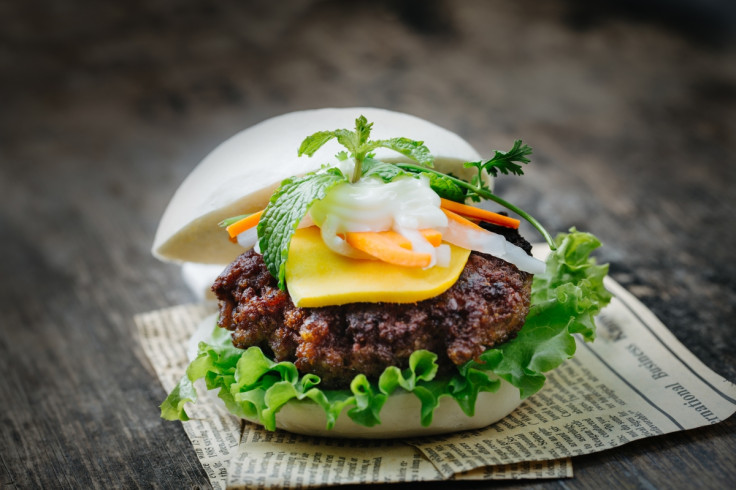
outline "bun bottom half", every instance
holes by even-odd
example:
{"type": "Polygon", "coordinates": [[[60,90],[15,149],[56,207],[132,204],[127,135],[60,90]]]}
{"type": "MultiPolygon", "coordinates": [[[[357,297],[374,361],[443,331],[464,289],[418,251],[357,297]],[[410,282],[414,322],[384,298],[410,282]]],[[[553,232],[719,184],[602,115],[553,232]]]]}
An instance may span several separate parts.
{"type": "MultiPolygon", "coordinates": [[[[347,409],[341,413],[332,429],[326,429],[326,417],[321,407],[310,401],[290,401],[276,415],[276,427],[292,433],[321,437],[381,439],[417,437],[449,433],[486,427],[500,420],[517,408],[521,403],[518,389],[502,380],[500,389],[496,393],[483,392],[479,393],[474,416],[470,417],[463,412],[455,400],[448,397],[441,398],[440,404],[435,411],[432,422],[427,428],[420,424],[420,400],[414,395],[407,392],[397,392],[389,396],[380,413],[381,424],[371,427],[365,427],[354,422],[346,413],[347,409]]],[[[250,422],[258,423],[257,419],[250,422]]]]}

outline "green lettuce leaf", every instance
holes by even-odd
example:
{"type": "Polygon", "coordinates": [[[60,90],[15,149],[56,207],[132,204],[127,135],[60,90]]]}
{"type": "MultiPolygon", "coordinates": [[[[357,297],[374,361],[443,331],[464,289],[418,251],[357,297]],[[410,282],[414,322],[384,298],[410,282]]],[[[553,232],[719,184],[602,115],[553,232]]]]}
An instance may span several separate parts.
{"type": "Polygon", "coordinates": [[[189,420],[183,405],[196,401],[197,396],[193,384],[196,379],[204,379],[208,389],[219,389],[219,396],[234,415],[259,420],[268,430],[275,430],[277,412],[288,402],[316,403],[325,411],[328,428],[332,428],[343,411],[356,423],[369,427],[380,424],[380,412],[388,396],[399,390],[412,393],[421,401],[421,421],[424,426],[430,425],[434,411],[442,397],[452,397],[467,415],[473,416],[478,393],[498,391],[501,378],[519,389],[523,399],[539,391],[545,381],[545,373],[558,366],[575,353],[575,334],[579,334],[586,342],[595,339],[594,318],[612,297],[602,284],[607,271],[607,265],[597,265],[590,253],[601,244],[593,235],[572,229],[556,238],[557,250],[550,253],[545,273],[534,277],[530,312],[526,322],[516,338],[498,347],[487,350],[479,358],[458,367],[457,373],[450,377],[438,378],[437,355],[425,350],[416,351],[410,356],[408,368],[388,367],[375,383],[362,375],[355,376],[348,390],[321,390],[319,377],[312,374],[300,375],[292,362],[272,362],[257,346],[242,350],[232,346],[227,330],[216,328],[210,340],[200,343],[198,357],[190,364],[185,375],[161,406],[161,417],[172,420],[189,420]]]}

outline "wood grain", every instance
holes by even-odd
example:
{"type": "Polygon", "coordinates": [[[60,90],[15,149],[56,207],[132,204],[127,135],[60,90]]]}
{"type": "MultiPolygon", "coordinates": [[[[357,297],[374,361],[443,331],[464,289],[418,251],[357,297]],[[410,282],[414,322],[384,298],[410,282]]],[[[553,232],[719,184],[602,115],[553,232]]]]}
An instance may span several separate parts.
{"type": "MultiPolygon", "coordinates": [[[[680,1],[663,16],[646,7],[561,1],[432,2],[264,2],[131,1],[120,5],[82,0],[62,3],[36,1],[5,3],[0,6],[0,440],[0,486],[10,488],[49,487],[207,487],[207,480],[179,424],[160,421],[157,406],[165,396],[133,334],[132,315],[192,300],[175,267],[154,261],[149,251],[158,219],[179,182],[213,146],[241,129],[270,116],[303,108],[361,105],[386,107],[423,116],[464,135],[482,152],[508,147],[519,136],[535,148],[535,157],[524,178],[500,179],[497,191],[559,232],[573,225],[596,233],[606,244],[600,258],[611,262],[612,275],[641,299],[707,365],[730,380],[736,380],[736,344],[734,337],[736,210],[736,55],[730,4],[709,1],[706,7],[680,1]]],[[[636,442],[622,448],[574,460],[575,479],[567,481],[506,483],[498,486],[546,488],[681,487],[724,488],[736,477],[736,423],[731,419],[716,426],[636,442]]]]}

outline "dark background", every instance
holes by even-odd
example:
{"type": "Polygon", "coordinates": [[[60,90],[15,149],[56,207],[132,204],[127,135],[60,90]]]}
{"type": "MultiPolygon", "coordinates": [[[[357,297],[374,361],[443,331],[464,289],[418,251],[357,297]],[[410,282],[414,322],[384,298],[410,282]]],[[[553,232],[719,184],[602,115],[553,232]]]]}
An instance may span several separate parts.
{"type": "MultiPolygon", "coordinates": [[[[206,478],[179,424],[159,421],[157,407],[164,395],[134,335],[133,314],[192,301],[176,267],[154,261],[149,251],[158,220],[178,184],[209,151],[232,134],[265,118],[293,110],[331,106],[376,106],[417,114],[463,135],[484,155],[521,137],[536,150],[526,176],[499,179],[497,193],[531,212],[555,232],[573,225],[596,234],[606,244],[599,257],[611,263],[612,275],[651,308],[683,343],[716,372],[735,382],[736,226],[736,7],[729,1],[418,1],[151,1],[103,2],[77,1],[0,1],[0,487],[206,486],[206,478]]],[[[736,424],[731,420],[716,426],[633,443],[625,447],[574,460],[575,480],[528,484],[541,487],[595,488],[613,481],[632,487],[725,487],[736,478],[736,424]]]]}

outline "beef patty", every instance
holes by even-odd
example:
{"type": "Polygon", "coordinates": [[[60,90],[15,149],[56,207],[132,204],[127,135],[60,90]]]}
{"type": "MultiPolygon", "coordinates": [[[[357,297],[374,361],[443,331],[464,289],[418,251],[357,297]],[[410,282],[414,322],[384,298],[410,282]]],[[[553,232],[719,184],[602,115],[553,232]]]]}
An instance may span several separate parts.
{"type": "MultiPolygon", "coordinates": [[[[251,250],[244,253],[228,266],[216,280],[212,288],[219,300],[219,326],[232,331],[233,344],[242,349],[257,345],[276,361],[292,361],[301,373],[312,373],[320,376],[324,388],[347,388],[356,374],[363,373],[370,379],[377,379],[387,366],[407,367],[409,356],[416,350],[425,349],[437,354],[441,373],[477,357],[488,348],[512,339],[523,325],[529,310],[532,275],[519,271],[515,266],[489,255],[472,252],[464,270],[455,284],[441,295],[420,302],[403,304],[383,303],[361,303],[313,308],[296,308],[287,293],[278,289],[276,281],[267,269],[261,255],[251,250]]],[[[516,232],[506,237],[529,251],[530,247],[516,232]]]]}

